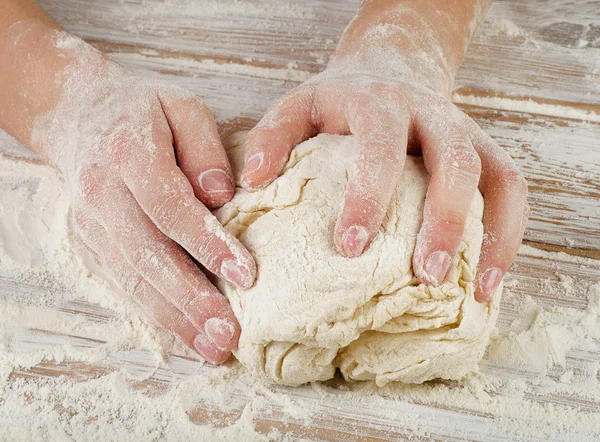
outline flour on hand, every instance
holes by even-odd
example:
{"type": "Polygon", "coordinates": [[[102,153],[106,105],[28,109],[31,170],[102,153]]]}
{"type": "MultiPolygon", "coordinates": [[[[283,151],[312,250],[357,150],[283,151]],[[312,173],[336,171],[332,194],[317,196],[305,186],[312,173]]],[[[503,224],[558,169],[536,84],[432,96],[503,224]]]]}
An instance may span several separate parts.
{"type": "MultiPolygon", "coordinates": [[[[333,228],[343,200],[344,189],[356,155],[353,138],[323,134],[301,144],[294,149],[282,176],[263,190],[251,193],[239,188],[233,200],[216,212],[216,216],[253,254],[258,264],[259,274],[255,286],[245,291],[222,281],[218,284],[229,299],[243,329],[236,356],[247,368],[275,383],[294,385],[332,378],[338,367],[347,380],[374,380],[380,386],[392,381],[419,383],[435,378],[458,379],[475,369],[484,352],[496,320],[502,286],[489,304],[475,302],[473,281],[483,236],[483,197],[477,193],[470,211],[462,243],[445,282],[440,287],[429,287],[419,282],[412,272],[411,261],[421,221],[429,177],[420,158],[408,156],[405,169],[379,233],[362,256],[350,260],[338,255],[333,244],[333,228]]],[[[238,182],[243,163],[242,137],[229,152],[238,182]]]]}

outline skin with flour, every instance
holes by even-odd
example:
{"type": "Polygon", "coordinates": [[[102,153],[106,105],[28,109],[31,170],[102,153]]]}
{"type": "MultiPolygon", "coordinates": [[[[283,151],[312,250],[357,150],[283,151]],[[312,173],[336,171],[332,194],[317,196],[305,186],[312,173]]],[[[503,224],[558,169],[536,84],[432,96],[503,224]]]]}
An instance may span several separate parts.
{"type": "MultiPolygon", "coordinates": [[[[207,209],[221,206],[234,196],[231,170],[209,111],[197,97],[178,88],[141,79],[65,32],[30,0],[9,0],[0,4],[0,83],[13,86],[0,90],[0,126],[61,169],[72,191],[74,232],[104,267],[109,269],[124,289],[151,317],[212,363],[224,362],[235,347],[241,330],[227,302],[184,251],[210,271],[241,288],[252,286],[257,268],[250,254],[218,224],[207,209]]],[[[471,37],[490,3],[486,0],[450,1],[375,0],[362,2],[356,17],[345,31],[327,69],[277,102],[252,132],[246,144],[246,165],[243,183],[250,190],[272,182],[281,171],[293,146],[319,132],[355,134],[360,154],[346,190],[343,207],[335,228],[335,245],[346,258],[361,255],[375,236],[402,170],[406,153],[421,153],[432,178],[424,209],[424,218],[413,259],[415,274],[425,283],[436,285],[444,280],[463,233],[466,216],[478,186],[485,199],[485,238],[476,283],[478,300],[487,301],[513,260],[522,236],[526,215],[526,185],[509,156],[448,100],[453,79],[471,37]]]]}

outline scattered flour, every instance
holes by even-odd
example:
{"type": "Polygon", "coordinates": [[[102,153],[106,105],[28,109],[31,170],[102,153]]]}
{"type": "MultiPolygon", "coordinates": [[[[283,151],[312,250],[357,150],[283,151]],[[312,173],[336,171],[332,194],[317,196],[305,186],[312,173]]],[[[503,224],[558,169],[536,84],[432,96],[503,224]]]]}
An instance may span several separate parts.
{"type": "MultiPolygon", "coordinates": [[[[596,440],[600,435],[598,361],[581,355],[598,353],[600,333],[597,323],[600,312],[600,282],[585,289],[589,303],[584,310],[539,307],[533,299],[510,293],[521,286],[513,282],[505,292],[505,302],[523,314],[512,325],[512,331],[496,335],[478,374],[472,373],[459,382],[432,382],[421,385],[390,384],[378,389],[371,382],[345,383],[339,379],[297,388],[267,386],[251,376],[236,361],[219,368],[207,366],[163,332],[141,321],[128,303],[116,299],[114,290],[87,270],[69,242],[68,197],[62,191],[62,181],[53,169],[37,163],[18,161],[0,156],[0,305],[0,440],[30,439],[63,440],[298,440],[316,433],[342,435],[352,440],[362,433],[390,439],[417,437],[423,439],[463,438],[473,440],[596,440]]],[[[523,245],[521,255],[598,266],[594,261],[545,252],[523,245]]],[[[557,289],[582,291],[577,282],[564,275],[557,289]]]]}
{"type": "MultiPolygon", "coordinates": [[[[207,367],[166,334],[142,322],[128,304],[116,299],[114,290],[87,271],[68,239],[68,198],[61,190],[61,180],[51,168],[33,163],[16,162],[0,155],[0,418],[0,440],[278,440],[309,435],[297,429],[303,425],[323,430],[340,429],[330,438],[357,438],[368,431],[386,438],[501,440],[599,440],[600,430],[598,368],[600,296],[600,282],[582,289],[566,275],[558,274],[560,285],[547,284],[548,289],[583,296],[589,303],[585,310],[540,307],[532,297],[515,300],[523,314],[512,323],[513,331],[496,335],[479,374],[471,374],[458,383],[433,382],[425,385],[390,384],[377,390],[372,383],[315,383],[303,388],[267,387],[249,376],[236,362],[220,368],[207,367]]],[[[252,16],[279,15],[290,19],[315,16],[305,5],[273,7],[245,1],[211,2],[199,6],[190,1],[186,7],[194,13],[233,15],[242,11],[252,16]]],[[[499,98],[481,98],[454,94],[455,102],[600,122],[599,114],[559,106],[499,98]]],[[[304,81],[311,73],[297,70],[295,64],[281,70],[207,61],[198,62],[200,68],[222,73],[237,72],[283,80],[304,81]]],[[[598,262],[523,246],[519,255],[597,267],[598,262]]],[[[522,30],[506,19],[493,23],[499,33],[517,37],[522,30]]],[[[505,292],[504,302],[512,302],[521,285],[515,275],[505,292]]],[[[160,16],[181,5],[161,1],[148,10],[160,16]]],[[[138,56],[141,62],[159,54],[151,51],[138,56]]],[[[600,72],[599,62],[591,73],[600,72]]]]}
{"type": "Polygon", "coordinates": [[[571,119],[576,119],[594,122],[600,122],[600,115],[596,112],[579,109],[571,107],[551,104],[539,103],[530,99],[524,100],[496,97],[485,97],[469,95],[463,95],[459,93],[454,93],[452,97],[453,101],[457,104],[464,104],[492,108],[501,110],[539,114],[550,116],[554,116],[571,119]]]}
{"type": "Polygon", "coordinates": [[[225,63],[216,61],[212,59],[195,60],[187,58],[170,58],[158,53],[154,54],[146,52],[138,54],[134,53],[120,53],[106,53],[112,59],[120,63],[133,60],[140,63],[158,60],[162,63],[166,63],[170,66],[190,72],[198,71],[205,72],[213,72],[225,74],[241,74],[252,77],[257,77],[278,80],[288,80],[298,82],[302,82],[307,81],[314,74],[307,71],[299,70],[297,62],[288,62],[287,69],[277,68],[273,68],[230,62],[225,63]]]}
{"type": "Polygon", "coordinates": [[[516,37],[514,36],[524,35],[523,30],[518,27],[515,23],[505,18],[500,18],[494,20],[491,24],[491,29],[495,30],[500,34],[506,35],[510,37],[516,37]]]}
{"type": "Polygon", "coordinates": [[[182,9],[188,14],[197,17],[225,16],[223,17],[245,15],[251,17],[255,17],[263,19],[271,19],[275,17],[294,19],[313,19],[318,15],[311,6],[302,2],[295,3],[273,2],[255,2],[244,0],[217,0],[205,1],[200,4],[192,0],[176,1],[168,0],[166,1],[157,2],[151,7],[150,12],[158,14],[163,17],[169,14],[173,8],[182,9]]]}

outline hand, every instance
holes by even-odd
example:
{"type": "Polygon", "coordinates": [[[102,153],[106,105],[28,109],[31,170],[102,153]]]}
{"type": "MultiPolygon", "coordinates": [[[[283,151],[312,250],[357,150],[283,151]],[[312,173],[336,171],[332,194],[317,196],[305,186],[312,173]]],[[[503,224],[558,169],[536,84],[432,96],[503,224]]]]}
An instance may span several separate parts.
{"type": "MultiPolygon", "coordinates": [[[[277,101],[248,136],[245,146],[246,162],[242,177],[242,185],[250,190],[266,186],[280,174],[294,146],[317,133],[353,134],[358,148],[358,159],[347,184],[344,203],[335,227],[334,242],[339,253],[349,258],[359,256],[377,234],[402,171],[406,154],[422,154],[426,168],[431,177],[425,203],[423,220],[413,258],[414,273],[423,283],[437,285],[443,282],[463,236],[467,214],[478,186],[485,199],[484,227],[485,236],[476,282],[476,298],[481,302],[489,299],[516,255],[522,237],[527,216],[527,185],[509,155],[478,127],[476,123],[456,107],[445,95],[452,80],[418,69],[419,62],[400,55],[394,61],[388,51],[377,57],[355,51],[346,51],[349,37],[343,37],[337,52],[326,70],[277,101]]],[[[366,26],[354,23],[345,34],[352,33],[354,28],[366,26]]]]}
{"type": "Polygon", "coordinates": [[[252,257],[234,237],[226,232],[207,208],[219,207],[231,199],[234,191],[232,173],[211,113],[201,101],[189,92],[136,77],[79,40],[64,33],[57,33],[55,47],[64,55],[56,60],[69,62],[54,74],[60,86],[53,105],[35,117],[30,144],[61,169],[71,190],[74,232],[102,266],[110,271],[123,289],[150,317],[212,363],[223,363],[237,344],[240,328],[228,303],[197,266],[194,259],[211,272],[239,287],[249,288],[256,277],[256,267],[252,257]]]}

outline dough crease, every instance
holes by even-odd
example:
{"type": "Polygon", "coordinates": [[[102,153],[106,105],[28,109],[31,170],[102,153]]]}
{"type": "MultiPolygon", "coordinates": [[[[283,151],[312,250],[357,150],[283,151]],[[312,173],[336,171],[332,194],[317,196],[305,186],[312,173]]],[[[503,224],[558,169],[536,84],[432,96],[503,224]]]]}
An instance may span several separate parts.
{"type": "MultiPolygon", "coordinates": [[[[253,288],[241,290],[221,280],[217,285],[230,301],[243,330],[235,356],[249,369],[271,382],[293,386],[332,378],[338,368],[347,380],[374,380],[380,387],[391,381],[419,383],[435,378],[458,379],[475,369],[484,352],[497,317],[501,286],[492,302],[483,305],[474,300],[473,281],[483,238],[483,197],[477,192],[471,207],[464,236],[446,281],[440,287],[430,287],[419,283],[412,271],[411,263],[429,179],[421,158],[409,156],[381,229],[366,252],[358,258],[346,259],[337,254],[333,245],[333,231],[356,155],[353,137],[322,134],[299,145],[294,149],[281,177],[264,189],[250,193],[238,187],[232,201],[214,213],[220,221],[245,245],[258,262],[259,276],[253,288]]],[[[229,152],[237,183],[243,164],[243,135],[239,135],[229,152]]]]}

